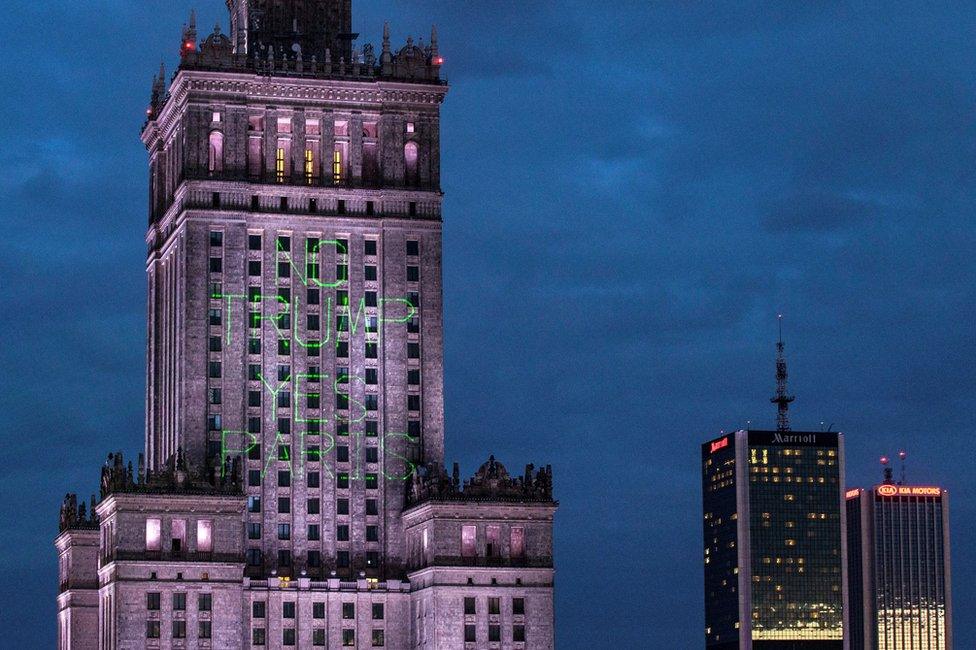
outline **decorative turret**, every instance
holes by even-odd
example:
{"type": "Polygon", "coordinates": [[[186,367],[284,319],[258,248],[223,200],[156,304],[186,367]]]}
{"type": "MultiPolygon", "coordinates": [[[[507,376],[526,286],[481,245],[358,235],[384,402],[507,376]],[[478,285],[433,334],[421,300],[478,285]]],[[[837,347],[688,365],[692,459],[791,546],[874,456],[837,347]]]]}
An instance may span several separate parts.
{"type": "Polygon", "coordinates": [[[76,494],[70,493],[65,495],[60,511],[59,531],[86,529],[97,529],[99,525],[98,517],[95,511],[95,498],[92,494],[90,508],[86,508],[85,502],[78,503],[76,494]]]}
{"type": "Polygon", "coordinates": [[[182,31],[180,54],[181,58],[185,58],[188,54],[196,51],[196,46],[197,36],[195,10],[191,10],[188,26],[185,24],[182,31]]]}
{"type": "Polygon", "coordinates": [[[443,467],[427,467],[425,472],[419,472],[414,475],[407,497],[411,505],[431,500],[460,501],[546,502],[552,502],[552,470],[550,464],[536,471],[533,464],[526,465],[524,477],[511,477],[506,468],[491,455],[472,478],[460,483],[458,465],[454,464],[452,476],[448,477],[443,467]]]}

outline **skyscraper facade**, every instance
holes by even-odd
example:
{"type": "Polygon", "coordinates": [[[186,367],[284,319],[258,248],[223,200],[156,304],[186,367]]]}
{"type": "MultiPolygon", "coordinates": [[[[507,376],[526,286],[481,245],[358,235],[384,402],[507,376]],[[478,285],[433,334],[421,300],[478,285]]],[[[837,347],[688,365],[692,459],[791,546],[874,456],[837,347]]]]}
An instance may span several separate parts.
{"type": "Polygon", "coordinates": [[[169,82],[159,70],[141,137],[149,153],[147,375],[145,457],[134,467],[113,454],[102,469],[100,499],[87,506],[68,495],[61,513],[59,640],[62,648],[314,646],[345,647],[552,647],[552,471],[529,466],[515,476],[492,457],[467,482],[444,469],[441,261],[440,106],[447,92],[436,34],[394,49],[386,26],[379,50],[355,44],[349,0],[228,0],[231,34],[217,29],[200,41],[193,16],[182,32],[179,67],[169,82]]]}
{"type": "Polygon", "coordinates": [[[851,489],[846,494],[850,606],[849,623],[852,650],[948,650],[952,648],[952,620],[948,498],[947,491],[937,486],[895,484],[889,480],[869,489],[851,489]]]}
{"type": "Polygon", "coordinates": [[[844,622],[845,600],[844,582],[846,542],[842,512],[844,489],[843,434],[828,432],[767,431],[740,430],[702,444],[704,566],[706,647],[715,650],[746,650],[751,648],[771,650],[845,649],[844,622]]]}

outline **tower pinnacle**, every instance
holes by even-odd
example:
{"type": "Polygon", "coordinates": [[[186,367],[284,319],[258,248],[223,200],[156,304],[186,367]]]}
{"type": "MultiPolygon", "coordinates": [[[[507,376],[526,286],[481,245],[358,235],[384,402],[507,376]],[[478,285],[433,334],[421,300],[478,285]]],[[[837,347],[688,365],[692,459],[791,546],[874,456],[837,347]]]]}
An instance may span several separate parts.
{"type": "Polygon", "coordinates": [[[788,410],[789,404],[795,400],[795,396],[787,395],[787,380],[788,376],[782,336],[782,314],[778,315],[779,331],[779,337],[777,345],[776,372],[777,388],[776,395],[770,399],[771,403],[777,404],[778,409],[777,418],[777,431],[789,431],[790,429],[788,410]]]}

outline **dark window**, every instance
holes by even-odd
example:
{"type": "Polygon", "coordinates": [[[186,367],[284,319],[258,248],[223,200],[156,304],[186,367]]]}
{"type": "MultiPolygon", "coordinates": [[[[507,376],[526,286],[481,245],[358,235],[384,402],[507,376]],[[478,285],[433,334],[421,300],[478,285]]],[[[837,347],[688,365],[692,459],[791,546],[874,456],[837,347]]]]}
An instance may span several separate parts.
{"type": "Polygon", "coordinates": [[[408,212],[409,216],[413,217],[417,216],[417,206],[416,202],[410,202],[408,208],[408,212]]]}
{"type": "Polygon", "coordinates": [[[278,497],[278,513],[290,513],[290,497],[278,497]]]}
{"type": "Polygon", "coordinates": [[[160,634],[160,621],[156,620],[147,621],[147,632],[146,637],[152,639],[159,639],[161,635],[160,634]]]}
{"type": "Polygon", "coordinates": [[[348,473],[339,473],[336,477],[337,483],[337,487],[340,488],[345,489],[349,487],[349,477],[348,473]]]}
{"type": "Polygon", "coordinates": [[[408,370],[408,384],[411,385],[416,386],[420,385],[420,370],[418,369],[408,370]]]}
{"type": "Polygon", "coordinates": [[[309,541],[320,541],[320,525],[316,524],[310,524],[308,527],[308,537],[309,541]]]}
{"type": "Polygon", "coordinates": [[[472,643],[476,642],[476,626],[472,624],[464,624],[464,641],[467,643],[472,643]]]}
{"type": "MultiPolygon", "coordinates": [[[[219,231],[210,231],[210,245],[213,247],[222,247],[223,239],[223,233],[219,231]]],[[[218,193],[214,193],[217,197],[220,197],[218,193]]],[[[217,203],[219,204],[219,198],[218,198],[217,203]]]]}
{"type": "Polygon", "coordinates": [[[364,302],[366,307],[377,307],[378,303],[377,292],[373,291],[365,291],[364,302]]]}
{"type": "Polygon", "coordinates": [[[222,321],[222,313],[221,309],[215,308],[209,310],[209,324],[213,326],[217,326],[221,325],[222,321]]]}
{"type": "Polygon", "coordinates": [[[368,525],[366,528],[366,541],[371,542],[379,542],[378,533],[378,526],[372,525],[368,525]]]}
{"type": "Polygon", "coordinates": [[[317,314],[313,314],[309,313],[311,314],[307,314],[307,329],[309,330],[316,331],[320,329],[320,316],[317,314]]]}
{"type": "Polygon", "coordinates": [[[367,281],[373,281],[377,280],[377,267],[374,265],[366,265],[364,269],[364,279],[367,281]]]}
{"type": "Polygon", "coordinates": [[[336,350],[336,356],[339,358],[348,358],[349,354],[348,349],[348,341],[341,341],[337,343],[336,350]]]}
{"type": "Polygon", "coordinates": [[[344,463],[349,462],[349,447],[344,445],[336,447],[336,461],[344,463]]]}
{"type": "Polygon", "coordinates": [[[256,628],[252,630],[252,644],[256,646],[264,646],[266,643],[266,630],[263,628],[256,628]]]}
{"type": "Polygon", "coordinates": [[[366,394],[364,397],[364,404],[367,411],[378,411],[378,395],[374,394],[366,394]]]}
{"type": "Polygon", "coordinates": [[[248,496],[248,501],[247,506],[248,512],[255,513],[261,513],[261,497],[252,495],[253,496],[248,496]]]}
{"type": "Polygon", "coordinates": [[[349,541],[349,525],[338,525],[336,528],[336,537],[337,541],[349,541]]]}
{"type": "Polygon", "coordinates": [[[318,488],[320,485],[320,476],[319,472],[309,472],[307,475],[307,486],[310,488],[318,488]]]}
{"type": "Polygon", "coordinates": [[[248,260],[248,276],[261,276],[261,266],[262,264],[260,260],[248,260]]]}
{"type": "Polygon", "coordinates": [[[376,437],[378,434],[378,422],[375,420],[366,420],[364,424],[365,432],[366,437],[376,437]]]}
{"type": "Polygon", "coordinates": [[[366,239],[364,242],[364,254],[367,256],[373,256],[377,254],[377,240],[366,239]]]}
{"type": "Polygon", "coordinates": [[[278,355],[286,356],[290,354],[291,346],[291,341],[288,339],[278,339],[278,355]]]}
{"type": "MultiPolygon", "coordinates": [[[[248,234],[248,246],[249,250],[256,251],[260,251],[262,247],[262,236],[259,234],[248,234]]],[[[258,197],[251,197],[255,199],[258,197]]]]}
{"type": "Polygon", "coordinates": [[[325,619],[325,602],[314,602],[313,605],[313,618],[320,619],[325,619]]]}
{"type": "Polygon", "coordinates": [[[172,637],[175,639],[181,639],[186,638],[186,620],[173,620],[172,623],[172,637]]]}
{"type": "Polygon", "coordinates": [[[375,473],[366,473],[364,477],[365,483],[367,489],[376,489],[378,486],[378,475],[375,473]]]}
{"type": "Polygon", "coordinates": [[[296,632],[294,628],[287,628],[283,630],[282,642],[284,646],[294,646],[296,642],[296,632]]]}
{"type": "Polygon", "coordinates": [[[513,625],[513,629],[512,633],[513,637],[513,642],[518,642],[523,643],[526,641],[525,632],[525,625],[516,624],[518,625],[513,625]]]}
{"type": "Polygon", "coordinates": [[[208,620],[206,621],[198,621],[198,638],[205,639],[210,639],[212,635],[212,622],[208,620]]]}
{"type": "Polygon", "coordinates": [[[408,342],[408,358],[413,359],[420,359],[420,344],[415,342],[408,342]]]}
{"type": "Polygon", "coordinates": [[[249,338],[248,345],[248,354],[261,354],[261,338],[249,338]]]}
{"type": "Polygon", "coordinates": [[[408,436],[412,438],[419,438],[421,433],[421,425],[420,421],[412,420],[408,422],[408,436]]]}
{"type": "Polygon", "coordinates": [[[355,629],[342,629],[342,643],[343,647],[355,647],[355,629]]]}
{"type": "Polygon", "coordinates": [[[289,236],[281,235],[277,237],[276,244],[276,250],[281,251],[285,251],[287,252],[291,250],[291,237],[289,236]]]}
{"type": "Polygon", "coordinates": [[[346,210],[346,205],[345,200],[344,200],[339,199],[337,203],[337,213],[340,214],[345,214],[346,210]]]}
{"type": "Polygon", "coordinates": [[[248,539],[261,539],[261,523],[257,522],[249,522],[247,525],[248,539]]]}
{"type": "Polygon", "coordinates": [[[512,598],[512,605],[513,615],[524,615],[525,611],[525,603],[524,598],[512,598]]]}
{"type": "Polygon", "coordinates": [[[160,610],[160,593],[156,592],[148,592],[147,595],[147,610],[160,610]]]}
{"type": "Polygon", "coordinates": [[[378,358],[378,344],[374,342],[366,342],[364,350],[365,354],[365,358],[370,359],[374,359],[378,358]]]}
{"type": "Polygon", "coordinates": [[[252,618],[265,618],[266,614],[266,605],[265,601],[254,601],[252,604],[252,618]]]}
{"type": "Polygon", "coordinates": [[[307,291],[307,303],[310,305],[319,305],[320,295],[319,289],[315,288],[308,288],[307,291]]]}
{"type": "Polygon", "coordinates": [[[221,378],[221,362],[217,361],[209,361],[208,372],[210,378],[221,378]]]}
{"type": "Polygon", "coordinates": [[[277,529],[277,536],[279,540],[290,540],[290,524],[286,523],[279,523],[277,529]]]}
{"type": "Polygon", "coordinates": [[[248,391],[248,407],[261,407],[261,391],[248,391]]]}
{"type": "Polygon", "coordinates": [[[345,498],[341,498],[337,500],[337,515],[349,515],[349,500],[345,498]]]}
{"type": "Polygon", "coordinates": [[[263,557],[261,549],[256,548],[252,548],[247,550],[246,555],[246,561],[249,566],[261,566],[263,561],[263,557]]]}
{"type": "Polygon", "coordinates": [[[278,565],[285,567],[291,566],[291,554],[290,550],[278,550],[278,565]]]}
{"type": "Polygon", "coordinates": [[[295,602],[290,602],[286,601],[282,603],[283,618],[295,618],[295,613],[296,609],[295,602]]]}
{"type": "Polygon", "coordinates": [[[286,470],[279,470],[277,474],[278,487],[290,487],[290,481],[291,475],[290,471],[286,470]]]}
{"type": "Polygon", "coordinates": [[[319,514],[320,510],[320,500],[317,498],[311,498],[307,500],[307,511],[309,515],[319,514]]]}
{"type": "Polygon", "coordinates": [[[489,632],[489,642],[500,642],[501,640],[500,625],[494,624],[490,624],[488,628],[489,632]]]}
{"type": "Polygon", "coordinates": [[[384,630],[380,629],[372,629],[372,647],[385,647],[385,635],[384,630]]]}
{"type": "Polygon", "coordinates": [[[407,280],[411,282],[415,282],[419,281],[419,266],[407,266],[407,280]]]}
{"type": "Polygon", "coordinates": [[[320,551],[316,550],[309,550],[307,556],[308,566],[317,568],[321,566],[321,555],[320,551]]]}
{"type": "Polygon", "coordinates": [[[211,257],[209,261],[209,268],[210,272],[218,273],[222,271],[222,258],[218,257],[211,257]]]}
{"type": "Polygon", "coordinates": [[[419,241],[413,240],[407,240],[406,245],[406,255],[411,256],[419,256],[419,241]]]}
{"type": "Polygon", "coordinates": [[[336,561],[337,567],[341,568],[345,568],[349,567],[350,563],[350,556],[349,551],[341,550],[336,552],[336,561]]]}
{"type": "Polygon", "coordinates": [[[378,515],[378,501],[375,499],[366,499],[366,515],[374,516],[378,515]]]}
{"type": "Polygon", "coordinates": [[[500,599],[497,597],[488,597],[488,613],[491,615],[500,615],[500,599]]]}
{"type": "Polygon", "coordinates": [[[212,611],[212,594],[208,593],[202,593],[198,595],[198,611],[212,611]]]}
{"type": "Polygon", "coordinates": [[[342,605],[342,618],[347,620],[351,619],[355,619],[355,603],[345,602],[342,605]]]}
{"type": "Polygon", "coordinates": [[[259,196],[257,195],[251,195],[251,209],[254,210],[258,210],[260,207],[259,196]]]}
{"type": "Polygon", "coordinates": [[[367,463],[378,463],[378,447],[366,447],[365,452],[365,459],[367,463]]]}
{"type": "Polygon", "coordinates": [[[313,198],[309,198],[309,213],[313,213],[317,212],[317,199],[313,198]]]}
{"type": "Polygon", "coordinates": [[[372,201],[367,201],[366,204],[366,214],[369,215],[374,215],[374,202],[372,201]]]}
{"type": "Polygon", "coordinates": [[[413,411],[420,411],[420,395],[408,395],[407,400],[408,410],[413,411]]]}
{"type": "Polygon", "coordinates": [[[248,470],[248,485],[252,487],[256,487],[261,485],[261,470],[256,469],[248,470]]]}

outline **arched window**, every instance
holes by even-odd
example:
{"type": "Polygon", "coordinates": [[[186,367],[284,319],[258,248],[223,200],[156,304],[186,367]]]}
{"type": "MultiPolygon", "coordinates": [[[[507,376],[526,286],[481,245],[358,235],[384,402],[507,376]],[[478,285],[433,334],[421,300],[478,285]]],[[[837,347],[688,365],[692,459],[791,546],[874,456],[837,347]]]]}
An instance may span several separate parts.
{"type": "Polygon", "coordinates": [[[209,163],[208,168],[211,173],[222,171],[223,165],[223,134],[219,131],[212,131],[209,138],[209,163]]]}
{"type": "Polygon", "coordinates": [[[405,180],[405,184],[409,186],[414,186],[418,184],[418,146],[416,142],[412,141],[408,141],[404,147],[405,180]]]}

